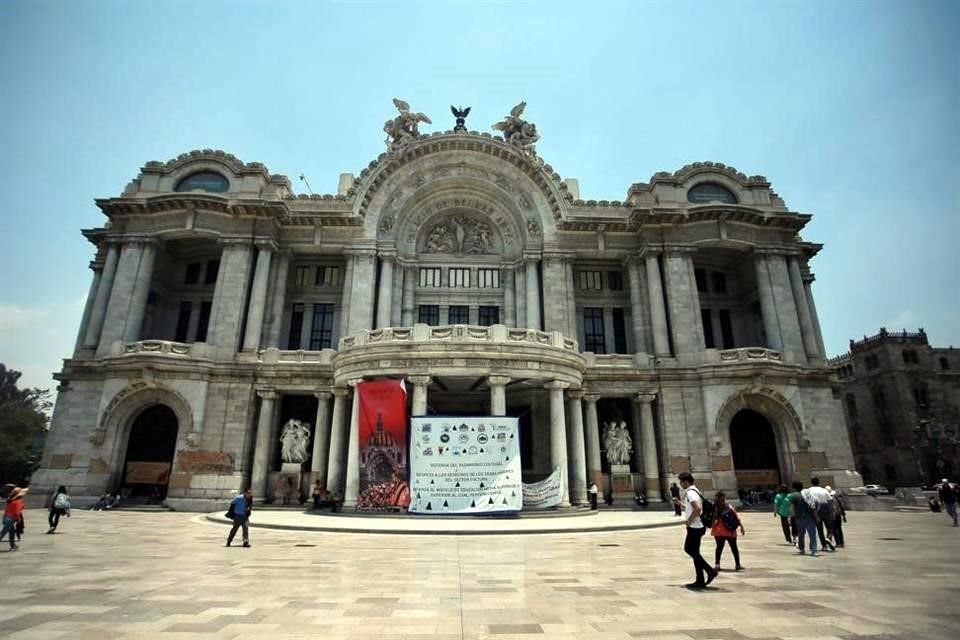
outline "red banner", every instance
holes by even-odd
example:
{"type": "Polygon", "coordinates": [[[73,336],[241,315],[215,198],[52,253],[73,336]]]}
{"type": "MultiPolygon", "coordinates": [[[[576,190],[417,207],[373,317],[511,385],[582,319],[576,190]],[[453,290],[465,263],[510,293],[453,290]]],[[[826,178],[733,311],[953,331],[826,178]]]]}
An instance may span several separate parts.
{"type": "Polygon", "coordinates": [[[359,398],[359,438],[360,472],[357,508],[375,510],[409,506],[410,494],[408,483],[407,434],[407,398],[403,380],[379,380],[359,383],[356,388],[359,398]]]}

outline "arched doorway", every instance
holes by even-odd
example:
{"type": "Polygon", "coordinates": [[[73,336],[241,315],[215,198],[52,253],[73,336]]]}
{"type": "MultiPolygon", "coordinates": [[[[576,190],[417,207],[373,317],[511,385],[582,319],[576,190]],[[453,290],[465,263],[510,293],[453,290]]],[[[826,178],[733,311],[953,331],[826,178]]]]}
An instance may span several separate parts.
{"type": "Polygon", "coordinates": [[[733,417],[730,423],[730,438],[734,468],[736,473],[737,482],[739,490],[768,489],[775,488],[782,480],[776,439],[773,428],[764,415],[751,409],[741,409],[733,417]]]}
{"type": "Polygon", "coordinates": [[[134,496],[144,496],[149,499],[160,500],[165,498],[175,449],[178,430],[178,421],[176,415],[172,409],[162,404],[156,404],[141,411],[134,420],[130,430],[121,483],[125,493],[134,496]]]}

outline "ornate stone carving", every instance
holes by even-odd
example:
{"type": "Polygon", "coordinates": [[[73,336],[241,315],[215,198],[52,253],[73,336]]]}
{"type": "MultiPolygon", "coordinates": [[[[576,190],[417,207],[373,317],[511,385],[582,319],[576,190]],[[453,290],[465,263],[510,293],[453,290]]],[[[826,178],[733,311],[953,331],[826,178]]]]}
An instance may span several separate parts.
{"type": "Polygon", "coordinates": [[[522,102],[513,108],[508,116],[502,121],[493,125],[492,128],[503,132],[504,140],[508,143],[524,150],[534,152],[534,144],[539,138],[535,125],[520,118],[526,106],[526,102],[522,102]]]}
{"type": "Polygon", "coordinates": [[[539,237],[541,230],[538,222],[534,220],[530,220],[527,224],[527,229],[529,233],[532,237],[539,237]]]}
{"type": "Polygon", "coordinates": [[[294,419],[291,419],[283,426],[280,438],[281,446],[281,457],[283,462],[301,463],[307,460],[308,456],[308,450],[310,439],[310,424],[294,419]]]}
{"type": "Polygon", "coordinates": [[[628,432],[625,421],[614,421],[605,424],[603,439],[605,454],[608,462],[612,465],[616,465],[629,464],[629,457],[633,450],[632,445],[632,439],[628,432]]]}
{"type": "Polygon", "coordinates": [[[493,243],[491,226],[486,222],[465,216],[452,216],[439,222],[430,230],[424,250],[425,253],[467,254],[471,255],[492,253],[495,248],[493,243]]]}
{"type": "Polygon", "coordinates": [[[392,214],[387,214],[382,217],[380,222],[379,229],[381,233],[388,233],[392,229],[394,222],[394,218],[392,214]]]}
{"type": "Polygon", "coordinates": [[[386,143],[389,152],[393,153],[402,149],[407,145],[420,137],[418,123],[422,122],[432,124],[431,120],[423,113],[410,113],[409,104],[402,100],[394,98],[393,102],[399,111],[399,115],[385,122],[383,129],[387,134],[386,143]]]}
{"type": "Polygon", "coordinates": [[[456,120],[454,131],[461,133],[466,133],[467,129],[465,126],[465,119],[469,114],[471,107],[463,108],[458,108],[451,105],[451,110],[456,120]]]}

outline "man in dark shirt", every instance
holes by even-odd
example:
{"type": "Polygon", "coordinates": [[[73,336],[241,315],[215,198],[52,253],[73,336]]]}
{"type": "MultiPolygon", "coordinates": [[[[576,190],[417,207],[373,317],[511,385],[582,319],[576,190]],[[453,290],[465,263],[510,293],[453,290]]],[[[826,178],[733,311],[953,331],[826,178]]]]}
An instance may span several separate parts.
{"type": "Polygon", "coordinates": [[[951,484],[947,478],[943,478],[938,492],[940,501],[948,515],[952,518],[954,527],[958,526],[958,502],[957,489],[955,485],[951,484]]]}
{"type": "Polygon", "coordinates": [[[790,504],[796,524],[798,537],[797,546],[799,554],[805,554],[805,537],[809,537],[811,555],[816,555],[817,547],[816,514],[806,501],[802,494],[803,486],[801,482],[796,481],[792,483],[793,492],[788,494],[787,498],[790,504]]]}

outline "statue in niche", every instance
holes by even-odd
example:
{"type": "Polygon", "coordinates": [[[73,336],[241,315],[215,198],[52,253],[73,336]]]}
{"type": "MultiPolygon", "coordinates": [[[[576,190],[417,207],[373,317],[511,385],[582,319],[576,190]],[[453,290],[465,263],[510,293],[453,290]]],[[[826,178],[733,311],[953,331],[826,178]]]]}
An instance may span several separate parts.
{"type": "Polygon", "coordinates": [[[483,254],[488,253],[491,247],[490,234],[491,232],[489,226],[483,222],[477,222],[474,227],[471,244],[465,251],[468,254],[483,254]]]}
{"type": "Polygon", "coordinates": [[[424,113],[410,113],[409,103],[394,97],[393,102],[399,112],[398,116],[385,122],[383,129],[387,134],[386,142],[389,152],[396,152],[420,136],[418,129],[418,122],[432,124],[431,120],[424,113]]]}
{"type": "Polygon", "coordinates": [[[281,445],[281,458],[283,462],[301,463],[306,461],[308,457],[308,449],[311,431],[309,424],[295,419],[289,419],[282,428],[280,439],[281,445]]]}
{"type": "Polygon", "coordinates": [[[625,421],[612,421],[605,425],[603,440],[607,460],[610,465],[622,465],[629,464],[629,457],[633,450],[631,437],[628,432],[625,421]]]}
{"type": "Polygon", "coordinates": [[[509,115],[505,117],[503,121],[492,125],[492,128],[503,132],[504,140],[508,143],[525,150],[534,151],[533,145],[539,138],[535,125],[520,118],[526,106],[526,102],[521,102],[512,109],[509,115]]]}

